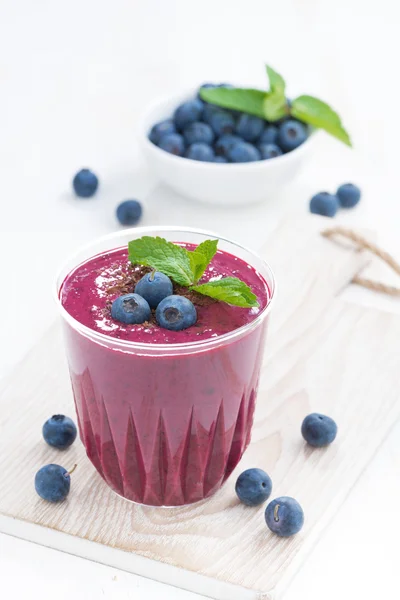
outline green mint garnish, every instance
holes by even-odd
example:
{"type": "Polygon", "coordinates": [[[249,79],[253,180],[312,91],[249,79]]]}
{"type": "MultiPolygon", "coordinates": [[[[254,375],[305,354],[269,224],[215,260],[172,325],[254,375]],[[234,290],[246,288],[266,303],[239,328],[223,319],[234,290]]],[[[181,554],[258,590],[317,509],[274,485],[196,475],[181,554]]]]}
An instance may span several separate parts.
{"type": "Polygon", "coordinates": [[[314,97],[306,95],[301,95],[292,102],[291,112],[292,116],[300,120],[317,128],[323,129],[347,145],[351,147],[351,141],[348,133],[344,128],[338,115],[328,104],[314,97]]]}
{"type": "Polygon", "coordinates": [[[189,255],[194,281],[198,281],[201,277],[214,256],[217,250],[218,240],[206,240],[198,245],[194,251],[187,251],[189,255]]]}
{"type": "Polygon", "coordinates": [[[282,76],[278,73],[270,66],[266,64],[266,69],[269,81],[270,87],[270,92],[275,94],[280,95],[285,99],[285,92],[286,84],[282,76]]]}
{"type": "Polygon", "coordinates": [[[128,243],[128,257],[132,263],[151,267],[165,274],[178,284],[196,291],[202,294],[236,306],[249,308],[258,306],[257,299],[247,284],[235,277],[227,277],[201,284],[196,285],[217,251],[218,240],[206,240],[200,244],[192,251],[159,237],[144,236],[128,243]]]}
{"type": "Polygon", "coordinates": [[[189,253],[182,247],[159,237],[144,236],[128,243],[128,254],[129,260],[133,263],[151,267],[163,273],[171,278],[177,283],[184,286],[192,285],[194,280],[192,268],[189,253]]]}
{"type": "Polygon", "coordinates": [[[230,304],[242,307],[258,307],[257,297],[245,283],[236,277],[227,277],[216,280],[207,282],[203,284],[193,286],[190,288],[204,295],[209,296],[217,300],[223,301],[230,304]]]}
{"type": "Polygon", "coordinates": [[[267,64],[266,69],[269,80],[270,91],[265,91],[254,89],[232,88],[204,88],[200,89],[200,95],[203,100],[222,107],[238,110],[274,122],[279,120],[285,116],[289,115],[307,124],[324,130],[350,147],[351,141],[348,133],[343,126],[339,115],[326,103],[314,97],[307,95],[300,96],[288,103],[285,93],[286,85],[283,77],[267,64]]]}
{"type": "Polygon", "coordinates": [[[218,88],[201,88],[200,95],[202,99],[208,102],[222,107],[236,110],[264,118],[265,116],[263,107],[267,93],[260,90],[240,88],[227,88],[222,87],[218,88]]]}

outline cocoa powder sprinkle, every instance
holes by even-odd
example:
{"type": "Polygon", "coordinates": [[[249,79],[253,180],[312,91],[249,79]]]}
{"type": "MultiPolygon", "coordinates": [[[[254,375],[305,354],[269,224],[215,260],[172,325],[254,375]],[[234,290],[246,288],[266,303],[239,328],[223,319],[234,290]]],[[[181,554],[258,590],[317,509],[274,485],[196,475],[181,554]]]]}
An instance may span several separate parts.
{"type": "MultiPolygon", "coordinates": [[[[116,295],[120,296],[125,294],[134,293],[134,289],[137,283],[143,276],[152,271],[150,267],[128,264],[125,269],[119,265],[115,265],[114,274],[118,279],[105,289],[106,294],[110,296],[116,295]]],[[[206,307],[214,304],[217,300],[194,291],[173,282],[173,293],[188,298],[195,306],[206,307]]],[[[146,328],[150,328],[156,326],[155,310],[152,310],[151,319],[141,325],[146,328]]],[[[105,306],[104,313],[110,315],[112,300],[108,299],[105,306]]]]}

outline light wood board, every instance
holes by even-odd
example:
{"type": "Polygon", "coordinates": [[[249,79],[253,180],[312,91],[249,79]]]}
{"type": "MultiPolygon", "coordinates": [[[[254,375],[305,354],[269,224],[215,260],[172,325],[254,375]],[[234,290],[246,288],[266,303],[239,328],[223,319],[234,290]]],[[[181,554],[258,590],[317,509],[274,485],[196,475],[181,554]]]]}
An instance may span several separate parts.
{"type": "Polygon", "coordinates": [[[0,498],[0,530],[24,538],[222,600],[260,600],[281,597],[291,578],[321,537],[325,528],[400,414],[399,317],[343,302],[339,293],[368,261],[366,255],[323,239],[319,233],[330,222],[319,218],[310,218],[305,221],[283,224],[269,240],[262,253],[274,268],[278,283],[278,294],[271,318],[252,441],[239,466],[221,491],[211,499],[197,506],[173,509],[153,509],[136,506],[114,495],[93,468],[79,441],[65,453],[52,449],[41,440],[41,424],[52,414],[58,412],[75,415],[59,329],[55,324],[5,383],[0,399],[0,468],[2,475],[0,498]],[[235,474],[251,466],[263,467],[273,479],[273,496],[290,495],[300,500],[305,512],[305,526],[301,533],[291,539],[282,540],[270,533],[264,523],[263,508],[251,509],[239,504],[234,495],[235,474]],[[78,463],[68,500],[58,505],[48,504],[36,496],[33,485],[34,474],[39,467],[51,461],[68,467],[78,463]],[[302,418],[311,411],[326,413],[335,418],[339,427],[338,440],[328,449],[311,449],[304,444],[299,431],[302,418]]]}

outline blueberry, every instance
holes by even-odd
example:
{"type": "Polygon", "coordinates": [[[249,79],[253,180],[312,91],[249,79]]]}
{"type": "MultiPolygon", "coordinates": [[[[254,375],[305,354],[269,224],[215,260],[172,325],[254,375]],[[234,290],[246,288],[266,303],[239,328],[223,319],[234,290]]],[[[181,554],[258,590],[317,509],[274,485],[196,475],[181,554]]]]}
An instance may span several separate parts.
{"type": "Polygon", "coordinates": [[[235,144],[228,150],[228,157],[231,162],[238,163],[257,161],[261,159],[260,153],[255,146],[249,143],[243,142],[235,144]]]}
{"type": "Polygon", "coordinates": [[[68,448],[75,441],[77,434],[77,429],[75,423],[67,416],[57,414],[59,415],[54,415],[45,422],[42,429],[43,438],[49,445],[61,449],[68,448]]]}
{"type": "Polygon", "coordinates": [[[265,128],[260,137],[258,140],[258,144],[276,144],[277,142],[278,135],[279,131],[277,127],[273,125],[270,125],[265,128]]]}
{"type": "Polygon", "coordinates": [[[194,122],[185,127],[183,134],[185,141],[188,145],[195,143],[200,143],[211,144],[214,139],[214,135],[213,131],[209,125],[205,123],[201,122],[194,122]]]}
{"type": "Polygon", "coordinates": [[[135,287],[135,293],[143,297],[148,303],[151,308],[156,308],[159,303],[165,298],[173,294],[173,286],[171,281],[168,276],[158,271],[147,273],[138,282],[135,287]]]}
{"type": "Polygon", "coordinates": [[[228,152],[233,145],[237,143],[243,142],[242,138],[234,134],[225,134],[218,138],[214,145],[215,153],[222,156],[227,156],[228,152]]]}
{"type": "Polygon", "coordinates": [[[237,124],[236,129],[236,133],[242,137],[245,141],[249,142],[253,142],[257,140],[262,133],[264,129],[265,125],[265,121],[258,117],[251,115],[243,113],[240,117],[237,124]]]}
{"type": "Polygon", "coordinates": [[[299,503],[294,498],[283,496],[272,500],[267,506],[265,512],[265,518],[267,525],[271,531],[282,537],[289,537],[297,533],[302,529],[304,522],[304,513],[299,503]]]}
{"type": "Polygon", "coordinates": [[[228,163],[228,161],[226,157],[222,156],[215,156],[214,161],[216,163],[228,163]]]}
{"type": "Polygon", "coordinates": [[[174,119],[175,125],[178,130],[183,130],[185,126],[196,121],[200,120],[203,110],[203,103],[200,99],[196,98],[196,99],[188,101],[182,104],[175,110],[174,115],[174,119]]]}
{"type": "Polygon", "coordinates": [[[346,208],[351,208],[355,207],[358,203],[361,197],[361,190],[356,185],[349,183],[340,186],[337,191],[337,196],[339,200],[341,207],[346,208]]]}
{"type": "Polygon", "coordinates": [[[240,501],[248,506],[258,506],[268,499],[272,490],[272,482],[270,477],[263,470],[256,468],[252,468],[241,473],[237,480],[235,488],[236,493],[240,501]]]}
{"type": "Polygon", "coordinates": [[[210,125],[211,123],[211,119],[213,115],[221,111],[221,108],[220,108],[215,105],[209,103],[205,103],[202,116],[202,120],[206,123],[210,125]]]}
{"type": "Polygon", "coordinates": [[[149,136],[150,141],[156,145],[158,145],[162,137],[167,134],[176,133],[175,125],[172,119],[167,119],[156,124],[152,127],[150,131],[149,136]]]}
{"type": "Polygon", "coordinates": [[[313,413],[304,418],[301,428],[301,433],[306,442],[312,446],[317,447],[323,447],[328,445],[333,442],[337,434],[337,426],[334,420],[327,416],[317,413],[313,413]]]}
{"type": "Polygon", "coordinates": [[[123,225],[135,225],[140,219],[142,215],[142,207],[138,200],[126,200],[119,204],[116,210],[116,215],[119,222],[123,225]]]}
{"type": "Polygon", "coordinates": [[[41,498],[50,502],[58,502],[65,499],[70,490],[70,475],[64,467],[54,464],[49,464],[44,466],[36,473],[35,480],[35,490],[41,498]]]}
{"type": "Polygon", "coordinates": [[[174,133],[170,134],[167,134],[162,137],[159,142],[158,146],[163,150],[167,152],[178,156],[182,156],[184,152],[185,146],[183,137],[180,134],[174,133]]]}
{"type": "Polygon", "coordinates": [[[214,132],[218,136],[225,134],[232,133],[235,129],[235,119],[228,111],[220,109],[212,114],[210,118],[210,124],[214,132]]]}
{"type": "Polygon", "coordinates": [[[279,128],[278,139],[278,144],[284,151],[288,152],[293,150],[299,146],[307,139],[308,135],[307,128],[303,124],[298,121],[293,119],[289,119],[281,124],[279,128]]]}
{"type": "Polygon", "coordinates": [[[339,202],[337,196],[330,194],[327,192],[319,192],[311,198],[310,205],[310,211],[311,213],[329,217],[334,217],[339,207],[339,202]]]}
{"type": "Polygon", "coordinates": [[[185,157],[194,160],[206,162],[214,162],[214,152],[211,146],[207,144],[203,143],[195,143],[190,145],[185,153],[185,157]]]}
{"type": "Polygon", "coordinates": [[[140,324],[148,320],[151,314],[150,307],[147,301],[142,297],[136,293],[130,293],[119,297],[114,300],[111,307],[111,315],[113,319],[126,324],[140,324]]]}
{"type": "Polygon", "coordinates": [[[271,143],[267,144],[265,143],[263,144],[259,144],[258,147],[259,150],[261,155],[261,159],[265,160],[273,158],[282,155],[282,151],[278,145],[271,143]]]}
{"type": "Polygon", "coordinates": [[[171,295],[161,301],[156,310],[156,319],[159,325],[164,328],[175,331],[179,331],[187,328],[195,324],[197,320],[197,315],[196,308],[190,300],[183,296],[175,295],[171,295]]]}
{"type": "Polygon", "coordinates": [[[84,198],[88,198],[94,195],[98,187],[98,179],[96,175],[90,170],[85,168],[81,170],[74,176],[73,181],[73,188],[77,196],[84,198]]]}

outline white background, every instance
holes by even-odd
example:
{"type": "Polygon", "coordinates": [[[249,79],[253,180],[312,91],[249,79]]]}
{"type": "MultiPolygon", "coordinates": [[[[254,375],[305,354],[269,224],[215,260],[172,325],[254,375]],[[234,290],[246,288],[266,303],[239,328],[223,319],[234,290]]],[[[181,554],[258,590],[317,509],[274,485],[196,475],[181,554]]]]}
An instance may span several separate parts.
{"type": "MultiPolygon", "coordinates": [[[[395,0],[274,0],[142,0],[34,0],[1,0],[0,7],[0,173],[1,346],[0,375],[6,374],[36,341],[56,315],[51,296],[52,276],[58,264],[79,244],[118,227],[113,213],[119,200],[137,196],[145,206],[144,224],[179,224],[209,227],[257,249],[282,217],[304,218],[310,196],[321,189],[333,191],[340,182],[351,180],[363,187],[363,201],[355,211],[340,214],[336,221],[356,227],[369,226],[377,231],[380,243],[400,257],[400,204],[398,178],[399,114],[399,10],[395,0]],[[289,95],[304,92],[325,98],[340,111],[356,145],[352,152],[326,136],[320,136],[318,152],[297,181],[264,205],[228,210],[193,204],[156,184],[143,165],[136,139],[136,123],[141,111],[155,98],[206,81],[233,81],[265,88],[264,61],[283,73],[289,83],[289,95]],[[81,201],[71,196],[70,181],[75,171],[87,165],[98,173],[102,184],[95,198],[81,201]]],[[[359,482],[302,572],[295,578],[285,600],[394,597],[397,584],[400,486],[400,425],[396,426],[359,482]]],[[[0,595],[33,599],[99,598],[189,600],[196,596],[96,564],[0,535],[0,595]]],[[[361,290],[350,290],[348,299],[400,312],[400,301],[383,298],[361,290]]]]}

